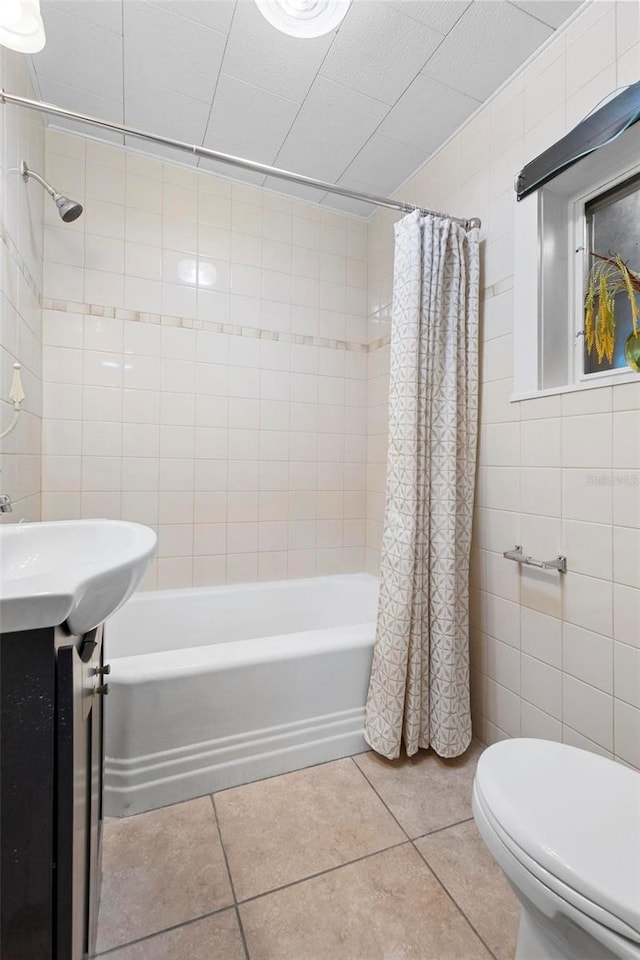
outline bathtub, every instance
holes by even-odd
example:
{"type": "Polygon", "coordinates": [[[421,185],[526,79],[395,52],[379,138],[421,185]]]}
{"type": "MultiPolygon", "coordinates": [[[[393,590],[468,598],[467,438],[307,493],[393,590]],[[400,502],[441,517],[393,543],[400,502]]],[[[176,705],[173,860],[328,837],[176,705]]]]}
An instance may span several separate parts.
{"type": "Polygon", "coordinates": [[[105,704],[105,812],[112,817],[130,815],[225,788],[364,751],[363,728],[364,707],[374,640],[378,582],[366,573],[264,583],[138,593],[108,621],[105,631],[105,654],[111,665],[110,692],[105,704]]]}

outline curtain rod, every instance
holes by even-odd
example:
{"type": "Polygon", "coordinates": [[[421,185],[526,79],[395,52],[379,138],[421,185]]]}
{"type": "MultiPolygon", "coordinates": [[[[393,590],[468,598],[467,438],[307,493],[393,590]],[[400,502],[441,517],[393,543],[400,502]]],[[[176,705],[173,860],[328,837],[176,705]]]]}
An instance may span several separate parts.
{"type": "Polygon", "coordinates": [[[479,228],[482,222],[478,219],[463,219],[452,217],[411,204],[362,192],[350,190],[341,186],[257,162],[216,151],[196,144],[192,144],[123,125],[118,123],[71,111],[46,102],[23,97],[0,90],[0,102],[9,103],[56,116],[74,120],[129,136],[175,148],[193,155],[303,185],[329,193],[396,210],[406,213],[417,210],[426,215],[441,216],[462,224],[466,229],[479,228]]]}

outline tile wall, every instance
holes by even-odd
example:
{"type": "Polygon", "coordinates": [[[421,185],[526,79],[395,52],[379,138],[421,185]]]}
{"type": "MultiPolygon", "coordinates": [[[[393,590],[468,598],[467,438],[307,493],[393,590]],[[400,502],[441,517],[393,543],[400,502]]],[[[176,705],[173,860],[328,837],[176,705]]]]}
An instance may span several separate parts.
{"type": "Polygon", "coordinates": [[[58,188],[85,203],[85,214],[73,224],[62,224],[47,206],[45,218],[44,337],[43,513],[46,518],[104,516],[141,521],[159,529],[159,553],[145,586],[163,588],[356,571],[364,569],[366,493],[367,225],[364,221],[123,149],[50,129],[47,135],[47,175],[58,188]]]}
{"type": "MultiPolygon", "coordinates": [[[[40,313],[38,299],[43,282],[43,346],[42,501],[44,519],[99,515],[141,520],[160,530],[159,556],[145,585],[160,588],[377,568],[384,501],[389,308],[391,296],[393,215],[379,213],[368,226],[362,221],[77,136],[48,130],[46,176],[87,207],[84,216],[64,226],[42,192],[17,177],[19,158],[43,169],[43,128],[37,115],[4,108],[2,161],[2,397],[15,359],[22,361],[27,399],[19,431],[3,445],[2,486],[19,504],[11,519],[38,517],[40,506],[40,313]],[[41,224],[45,212],[44,281],[41,277],[41,224]]],[[[522,734],[558,738],[640,764],[640,384],[509,404],[512,370],[513,174],[614,89],[636,80],[640,72],[640,31],[637,2],[600,0],[585,7],[402,188],[403,199],[482,218],[484,242],[481,419],[472,592],[472,675],[476,732],[485,741],[522,734]],[[500,555],[518,541],[532,554],[567,553],[570,571],[566,577],[520,570],[500,555]]],[[[3,52],[2,73],[5,86],[31,93],[23,59],[3,52]]]]}
{"type": "MultiPolygon", "coordinates": [[[[539,736],[577,744],[640,767],[640,382],[510,404],[512,378],[513,282],[513,176],[525,163],[567,132],[606,95],[640,77],[640,5],[632,0],[614,3],[601,0],[587,5],[401,189],[402,198],[461,216],[481,216],[483,223],[483,287],[480,436],[472,578],[472,683],[476,734],[487,743],[508,736],[539,736]],[[568,575],[520,569],[502,557],[502,551],[518,543],[533,556],[568,555],[568,575]]],[[[376,570],[382,522],[385,420],[383,373],[388,367],[388,346],[368,353],[369,388],[367,551],[368,569],[376,570]]],[[[382,212],[371,221],[369,239],[370,339],[379,338],[390,299],[393,218],[382,212]]]]}
{"type": "MultiPolygon", "coordinates": [[[[5,104],[0,116],[0,433],[11,422],[14,407],[8,401],[15,361],[22,365],[21,374],[26,397],[15,432],[0,441],[0,493],[8,494],[14,502],[14,513],[0,515],[0,522],[14,522],[23,517],[32,520],[40,518],[41,462],[41,308],[44,192],[36,183],[24,184],[19,173],[20,162],[24,160],[38,172],[44,169],[44,126],[40,116],[5,104]]],[[[24,58],[0,46],[0,76],[2,87],[28,97],[35,96],[24,58]]]]}

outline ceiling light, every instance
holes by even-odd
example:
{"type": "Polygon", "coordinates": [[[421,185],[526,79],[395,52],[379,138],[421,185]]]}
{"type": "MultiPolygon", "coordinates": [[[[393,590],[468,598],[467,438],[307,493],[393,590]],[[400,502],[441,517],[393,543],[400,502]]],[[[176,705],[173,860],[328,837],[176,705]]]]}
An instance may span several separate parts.
{"type": "Polygon", "coordinates": [[[23,53],[36,53],[43,49],[46,41],[44,27],[40,11],[39,0],[0,0],[0,44],[10,49],[23,53]]]}
{"type": "Polygon", "coordinates": [[[334,30],[340,25],[348,9],[350,0],[255,0],[258,8],[267,21],[283,33],[297,38],[312,38],[321,36],[334,30]]]}

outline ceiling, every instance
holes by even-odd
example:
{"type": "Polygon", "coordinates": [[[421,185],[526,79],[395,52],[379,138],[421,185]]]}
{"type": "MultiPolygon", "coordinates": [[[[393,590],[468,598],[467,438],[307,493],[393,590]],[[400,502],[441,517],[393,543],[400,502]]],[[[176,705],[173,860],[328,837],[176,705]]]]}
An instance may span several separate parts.
{"type": "MultiPolygon", "coordinates": [[[[279,32],[263,18],[253,0],[41,0],[48,44],[32,58],[42,98],[64,107],[376,194],[391,194],[581,3],[569,0],[353,0],[340,29],[318,39],[294,39],[279,32]]],[[[201,167],[360,215],[373,212],[368,205],[201,159],[201,167]]],[[[188,162],[190,156],[132,139],[139,150],[188,162]]],[[[117,139],[117,135],[68,123],[64,125],[104,138],[117,139]]]]}

